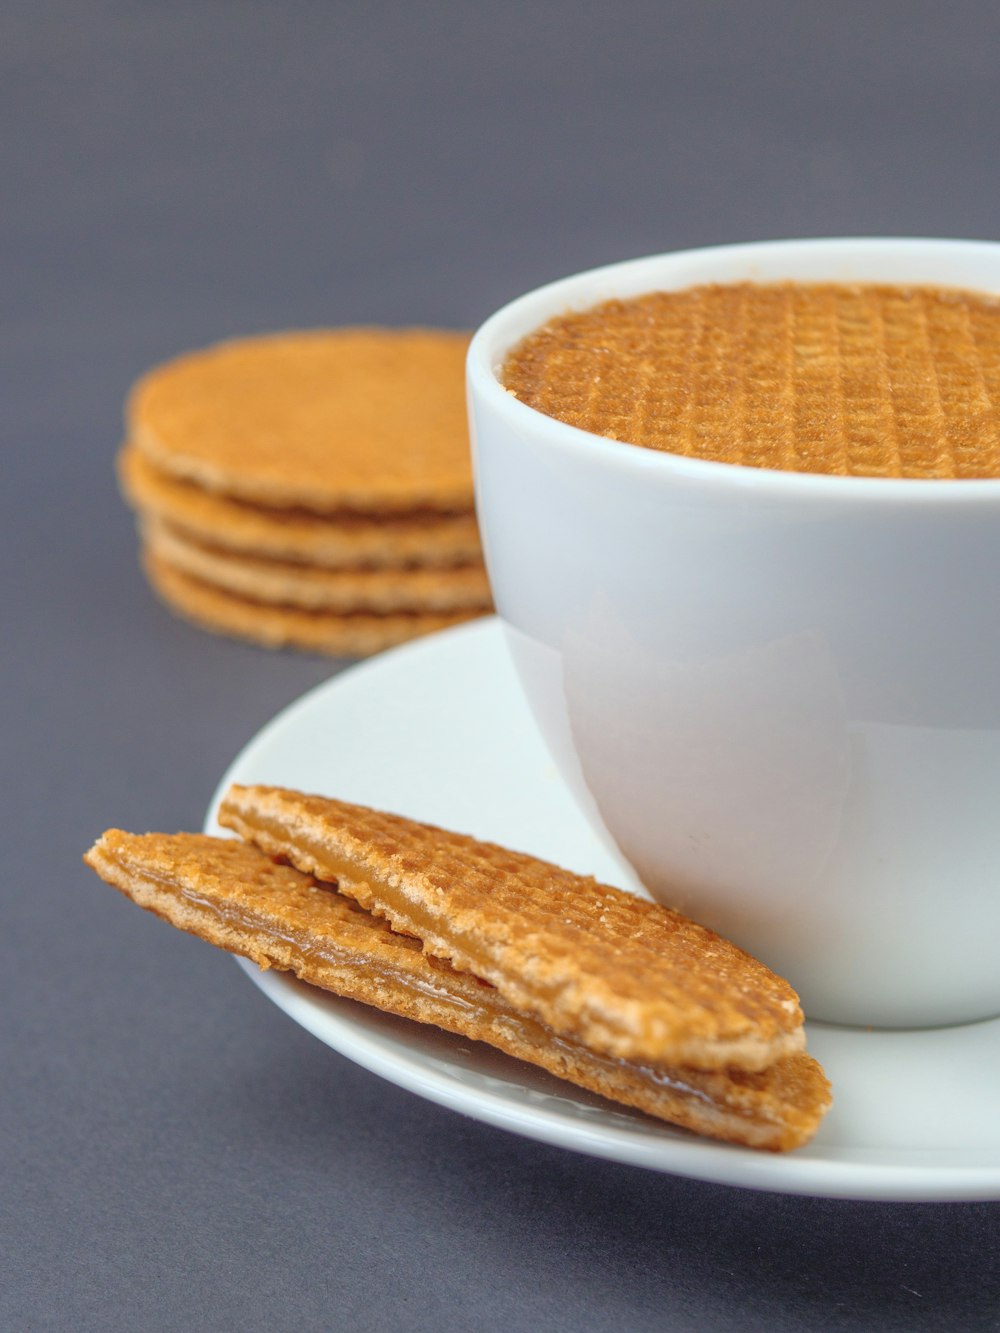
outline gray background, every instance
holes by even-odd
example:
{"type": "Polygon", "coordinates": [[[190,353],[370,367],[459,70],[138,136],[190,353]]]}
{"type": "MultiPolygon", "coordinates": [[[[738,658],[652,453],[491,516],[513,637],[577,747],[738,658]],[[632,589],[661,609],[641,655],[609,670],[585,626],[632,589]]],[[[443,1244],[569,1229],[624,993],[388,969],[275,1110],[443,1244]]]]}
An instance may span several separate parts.
{"type": "Polygon", "coordinates": [[[998,11],[987,3],[507,3],[70,3],[5,4],[0,44],[2,289],[3,792],[0,1324],[4,1329],[316,1328],[399,1329],[998,1329],[1000,1204],[891,1206],[776,1197],[663,1177],[527,1143],[425,1103],[348,1064],[290,1023],[217,954],[126,905],[80,865],[80,853],[103,827],[194,829],[228,761],[268,717],[339,665],[212,638],[173,619],[149,594],[136,568],[134,534],[111,475],[126,386],[150,362],[221,336],[287,326],[364,321],[471,326],[518,291],[588,265],[689,244],[795,235],[886,233],[997,237],[1000,220],[998,11]]]}

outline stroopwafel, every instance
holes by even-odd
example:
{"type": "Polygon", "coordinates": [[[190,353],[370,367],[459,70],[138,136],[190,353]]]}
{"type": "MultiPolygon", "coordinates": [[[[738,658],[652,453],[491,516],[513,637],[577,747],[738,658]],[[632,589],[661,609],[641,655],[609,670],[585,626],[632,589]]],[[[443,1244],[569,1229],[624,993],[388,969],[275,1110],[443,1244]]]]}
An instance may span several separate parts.
{"type": "Polygon", "coordinates": [[[523,340],[508,356],[502,371],[503,385],[522,402],[590,433],[687,457],[785,471],[896,478],[957,479],[1000,476],[1000,296],[934,287],[789,283],[710,285],[613,301],[555,319],[523,340]]]}
{"type": "Polygon", "coordinates": [[[164,520],[194,541],[248,555],[331,568],[364,568],[441,567],[470,564],[482,559],[477,521],[472,511],[449,514],[420,509],[393,515],[371,515],[348,511],[319,515],[303,509],[276,508],[239,501],[178,479],[156,467],[133,445],[126,445],[119,454],[118,473],[124,497],[139,514],[164,520]]]}
{"type": "Polygon", "coordinates": [[[126,408],[128,437],[117,462],[122,493],[139,515],[143,567],[162,600],[200,626],[267,645],[360,657],[489,610],[490,598],[474,512],[463,373],[468,334],[440,330],[351,328],[286,333],[239,339],[187,354],[148,372],[133,389],[126,408]]]}
{"type": "Polygon", "coordinates": [[[245,598],[187,575],[146,548],[141,557],[148,580],[163,602],[180,616],[198,627],[273,648],[292,647],[305,651],[341,657],[365,657],[420,636],[458,624],[480,613],[474,611],[377,613],[371,612],[339,613],[276,605],[245,598]]]}
{"type": "Polygon", "coordinates": [[[133,835],[109,829],[83,858],[101,877],[143,907],[177,927],[268,968],[288,970],[306,982],[405,1018],[434,1025],[464,1038],[482,1041],[584,1088],[689,1130],[740,1144],[777,1151],[798,1147],[811,1137],[829,1104],[829,1085],[819,1065],[802,1051],[756,1073],[725,1069],[712,1072],[667,1065],[649,1067],[602,1056],[555,1034],[532,1016],[514,1009],[495,988],[426,955],[415,938],[398,934],[325,883],[273,860],[246,843],[197,835],[133,835]]]}
{"type": "Polygon", "coordinates": [[[338,884],[340,891],[387,920],[394,929],[420,937],[426,951],[491,983],[517,1010],[529,1013],[559,1034],[609,1058],[682,1064],[705,1069],[731,1067],[758,1070],[804,1047],[803,1014],[790,985],[728,941],[669,909],[523,854],[361,806],[278,788],[233,786],[220,803],[219,822],[271,854],[289,859],[300,870],[338,884]]]}
{"type": "Polygon", "coordinates": [[[326,611],[342,614],[365,612],[375,614],[486,611],[490,605],[489,585],[482,563],[465,566],[391,569],[347,568],[333,569],[266,559],[217,549],[192,540],[166,522],[150,519],[141,524],[141,534],[147,550],[159,561],[170,564],[175,570],[225,592],[253,601],[309,611],[326,611]]]}
{"type": "Polygon", "coordinates": [[[273,507],[295,507],[318,513],[355,512],[383,515],[425,509],[443,512],[470,512],[473,498],[464,394],[464,361],[469,335],[445,330],[349,328],[287,332],[236,339],[181,356],[146,373],[131,391],[126,410],[127,438],[160,470],[223,495],[273,507]]]}

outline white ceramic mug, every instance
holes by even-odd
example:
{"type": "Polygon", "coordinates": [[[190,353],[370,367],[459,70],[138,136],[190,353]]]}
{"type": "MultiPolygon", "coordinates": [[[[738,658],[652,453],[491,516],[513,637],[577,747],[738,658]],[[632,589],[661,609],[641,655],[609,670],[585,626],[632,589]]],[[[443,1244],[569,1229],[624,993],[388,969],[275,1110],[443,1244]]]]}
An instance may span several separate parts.
{"type": "Polygon", "coordinates": [[[468,374],[478,509],[495,601],[526,693],[563,775],[599,828],[606,828],[652,894],[737,941],[793,981],[810,1017],[854,1024],[922,1026],[975,1020],[1000,1010],[1000,481],[912,481],[782,473],[679,457],[597,437],[538,413],[503,391],[497,373],[512,345],[551,317],[610,299],[710,282],[795,280],[922,283],[1000,291],[1000,244],[941,240],[856,239],[776,242],[681,252],[615,265],[559,281],[512,302],[482,325],[469,349],[468,374]]]}

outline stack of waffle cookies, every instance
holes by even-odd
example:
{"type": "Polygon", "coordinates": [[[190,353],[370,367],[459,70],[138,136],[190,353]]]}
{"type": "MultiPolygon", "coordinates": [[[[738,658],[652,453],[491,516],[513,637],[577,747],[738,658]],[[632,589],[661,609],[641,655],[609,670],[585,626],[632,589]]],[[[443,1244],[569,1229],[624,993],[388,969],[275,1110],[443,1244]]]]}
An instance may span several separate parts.
{"type": "Polygon", "coordinates": [[[118,459],[122,492],[137,514],[144,568],[153,588],[170,608],[201,627],[271,646],[288,646],[340,656],[362,656],[489,611],[490,597],[474,512],[463,375],[468,334],[440,330],[358,328],[282,333],[230,341],[180,357],[149,372],[134,386],[126,408],[127,439],[118,459]]]}

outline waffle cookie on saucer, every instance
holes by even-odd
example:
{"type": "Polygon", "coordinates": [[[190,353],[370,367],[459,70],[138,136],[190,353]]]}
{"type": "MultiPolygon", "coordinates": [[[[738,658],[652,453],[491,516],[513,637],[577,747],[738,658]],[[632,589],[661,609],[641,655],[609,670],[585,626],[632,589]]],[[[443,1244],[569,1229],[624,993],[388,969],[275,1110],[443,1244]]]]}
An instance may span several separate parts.
{"type": "Polygon", "coordinates": [[[253,842],[194,835],[104,833],[84,859],[107,882],[175,926],[266,967],[282,969],[319,988],[490,1045],[587,1090],[691,1131],[751,1147],[783,1152],[810,1140],[830,1103],[829,1085],[820,1066],[802,1049],[801,1014],[788,985],[715,935],[660,907],[635,899],[626,917],[642,927],[633,939],[611,903],[619,892],[520,854],[360,807],[257,788],[234,788],[223,805],[224,822],[253,824],[253,842]],[[450,883],[456,870],[473,871],[450,918],[456,939],[467,934],[473,919],[493,922],[502,939],[508,934],[511,893],[521,900],[519,930],[539,946],[536,963],[585,978],[596,1003],[638,1042],[629,1054],[613,1053],[595,1030],[540,1003],[537,971],[507,949],[497,984],[441,953],[429,934],[395,930],[391,921],[361,905],[358,885],[378,867],[405,886],[450,883]],[[337,841],[339,876],[296,868],[315,859],[315,820],[337,841]],[[259,844],[278,836],[293,854],[276,860],[259,844]],[[736,1030],[749,1063],[739,1061],[728,1034],[736,1030]],[[711,978],[716,998],[706,1005],[705,978],[711,978]],[[559,919],[569,914],[575,921],[568,932],[559,919]],[[681,1051],[700,1057],[690,1063],[678,1057],[681,1051]],[[280,820],[270,798],[283,801],[280,820]]]}
{"type": "Polygon", "coordinates": [[[665,1062],[705,1069],[735,1067],[758,1071],[804,1048],[803,1014],[792,986],[731,943],[674,911],[522,853],[359,805],[276,787],[233,785],[220,803],[218,821],[271,855],[287,859],[301,871],[338,884],[339,890],[402,932],[420,937],[427,952],[494,985],[513,1006],[531,1013],[563,1038],[579,1040],[606,1057],[655,1063],[665,1062]]]}
{"type": "Polygon", "coordinates": [[[145,374],[131,392],[126,411],[127,441],[118,458],[120,487],[139,518],[144,567],[154,589],[172,609],[203,627],[266,644],[344,655],[363,655],[491,609],[474,511],[464,395],[466,334],[440,330],[355,328],[283,333],[235,340],[180,357],[145,374]]]}

